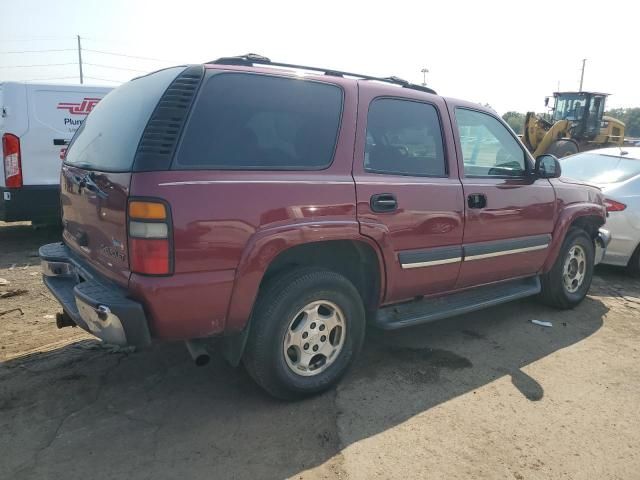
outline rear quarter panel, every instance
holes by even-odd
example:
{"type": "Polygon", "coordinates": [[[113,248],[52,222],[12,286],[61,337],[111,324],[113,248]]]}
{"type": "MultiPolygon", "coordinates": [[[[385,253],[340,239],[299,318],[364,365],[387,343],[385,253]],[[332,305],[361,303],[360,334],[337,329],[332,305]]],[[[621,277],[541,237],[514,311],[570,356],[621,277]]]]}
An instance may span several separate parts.
{"type": "Polygon", "coordinates": [[[626,205],[625,211],[611,212],[604,227],[611,232],[611,242],[608,247],[603,262],[623,266],[627,265],[631,257],[640,244],[640,176],[637,176],[623,183],[610,186],[604,186],[603,193],[606,197],[626,205]]]}

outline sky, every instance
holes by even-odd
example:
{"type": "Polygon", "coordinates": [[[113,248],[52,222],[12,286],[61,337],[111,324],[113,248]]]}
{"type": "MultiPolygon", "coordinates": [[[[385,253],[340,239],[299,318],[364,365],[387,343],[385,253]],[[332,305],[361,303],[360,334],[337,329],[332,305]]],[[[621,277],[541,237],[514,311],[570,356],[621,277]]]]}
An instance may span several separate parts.
{"type": "Polygon", "coordinates": [[[578,90],[582,59],[587,58],[583,89],[611,93],[606,107],[640,107],[640,58],[639,54],[640,2],[633,0],[611,2],[543,0],[528,2],[484,0],[397,1],[293,1],[237,0],[230,2],[183,0],[170,2],[125,0],[21,0],[2,10],[0,33],[0,81],[49,79],[53,82],[78,83],[77,35],[81,35],[85,83],[115,86],[137,75],[171,65],[203,62],[220,57],[254,52],[280,62],[310,65],[380,76],[396,75],[418,84],[423,80],[422,68],[428,69],[427,84],[440,94],[488,104],[501,114],[507,111],[544,111],[544,97],[557,90],[578,90]]]}

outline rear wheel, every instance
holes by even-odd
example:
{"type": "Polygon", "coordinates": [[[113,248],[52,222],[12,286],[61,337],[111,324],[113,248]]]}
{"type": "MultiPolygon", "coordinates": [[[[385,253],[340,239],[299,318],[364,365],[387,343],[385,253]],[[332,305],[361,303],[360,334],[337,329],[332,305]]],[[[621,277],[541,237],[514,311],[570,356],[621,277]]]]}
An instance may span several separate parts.
{"type": "Polygon", "coordinates": [[[319,393],[331,387],[341,378],[360,349],[364,338],[365,321],[364,308],[358,291],[348,279],[334,272],[316,269],[300,269],[275,278],[262,289],[255,307],[245,355],[243,360],[247,370],[257,383],[274,396],[284,399],[293,399],[319,393]]]}
{"type": "Polygon", "coordinates": [[[558,158],[562,158],[566,156],[575,154],[579,151],[578,147],[573,141],[569,140],[557,140],[549,146],[546,152],[548,154],[552,154],[558,158]]]}
{"type": "Polygon", "coordinates": [[[594,266],[594,245],[588,234],[583,229],[572,228],[566,236],[558,256],[551,270],[541,277],[542,285],[541,299],[544,303],[557,308],[567,309],[575,307],[584,299],[590,287],[592,279],[594,266]]]}

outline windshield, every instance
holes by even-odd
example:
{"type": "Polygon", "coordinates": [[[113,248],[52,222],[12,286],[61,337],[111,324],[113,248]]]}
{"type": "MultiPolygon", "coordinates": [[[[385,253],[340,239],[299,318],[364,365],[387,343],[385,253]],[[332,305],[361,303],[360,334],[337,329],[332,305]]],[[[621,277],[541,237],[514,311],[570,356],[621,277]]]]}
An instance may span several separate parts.
{"type": "Polygon", "coordinates": [[[590,153],[583,153],[561,159],[562,175],[570,178],[595,184],[605,184],[621,182],[640,174],[640,160],[615,156],[590,153]]]}
{"type": "Polygon", "coordinates": [[[560,94],[556,99],[556,104],[553,119],[556,121],[565,119],[571,121],[578,121],[583,115],[587,101],[587,97],[583,94],[578,93],[570,94],[560,94]]]}

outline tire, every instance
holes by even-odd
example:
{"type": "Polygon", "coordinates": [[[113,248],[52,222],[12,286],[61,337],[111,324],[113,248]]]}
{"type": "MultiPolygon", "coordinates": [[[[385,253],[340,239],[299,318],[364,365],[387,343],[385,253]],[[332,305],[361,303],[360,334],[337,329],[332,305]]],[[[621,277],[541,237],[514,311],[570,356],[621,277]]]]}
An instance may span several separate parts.
{"type": "Polygon", "coordinates": [[[639,244],[635,251],[631,257],[627,266],[627,271],[631,274],[636,276],[640,276],[640,246],[639,244]]]}
{"type": "Polygon", "coordinates": [[[577,145],[573,141],[569,140],[557,140],[549,146],[546,152],[547,154],[551,154],[557,157],[557,158],[561,158],[578,153],[579,150],[577,145]]]}
{"type": "Polygon", "coordinates": [[[286,400],[293,400],[320,393],[330,388],[338,382],[361,349],[365,331],[365,315],[363,303],[357,290],[349,280],[342,275],[326,270],[305,268],[291,271],[272,279],[262,288],[255,306],[243,362],[249,374],[262,388],[275,397],[286,400]],[[309,368],[304,367],[303,354],[314,355],[309,368]],[[293,335],[303,343],[287,347],[293,335]],[[321,355],[326,347],[335,351],[330,357],[321,355]],[[335,319],[341,319],[342,326],[330,326],[335,319]],[[321,336],[330,327],[333,337],[321,336]],[[326,322],[325,330],[321,319],[334,319],[326,322]],[[320,346],[317,354],[310,350],[320,346]],[[303,353],[302,348],[310,348],[303,353]]]}
{"type": "MultiPolygon", "coordinates": [[[[557,259],[550,271],[541,276],[542,290],[540,296],[543,303],[561,309],[571,309],[578,305],[585,297],[590,287],[593,275],[594,265],[594,245],[592,240],[584,230],[576,228],[571,228],[565,238],[557,259]],[[581,250],[584,256],[584,268],[581,283],[568,285],[565,279],[565,265],[570,255],[581,250]]],[[[572,269],[578,265],[577,276],[579,271],[579,261],[570,264],[567,279],[571,278],[572,269]]]]}

